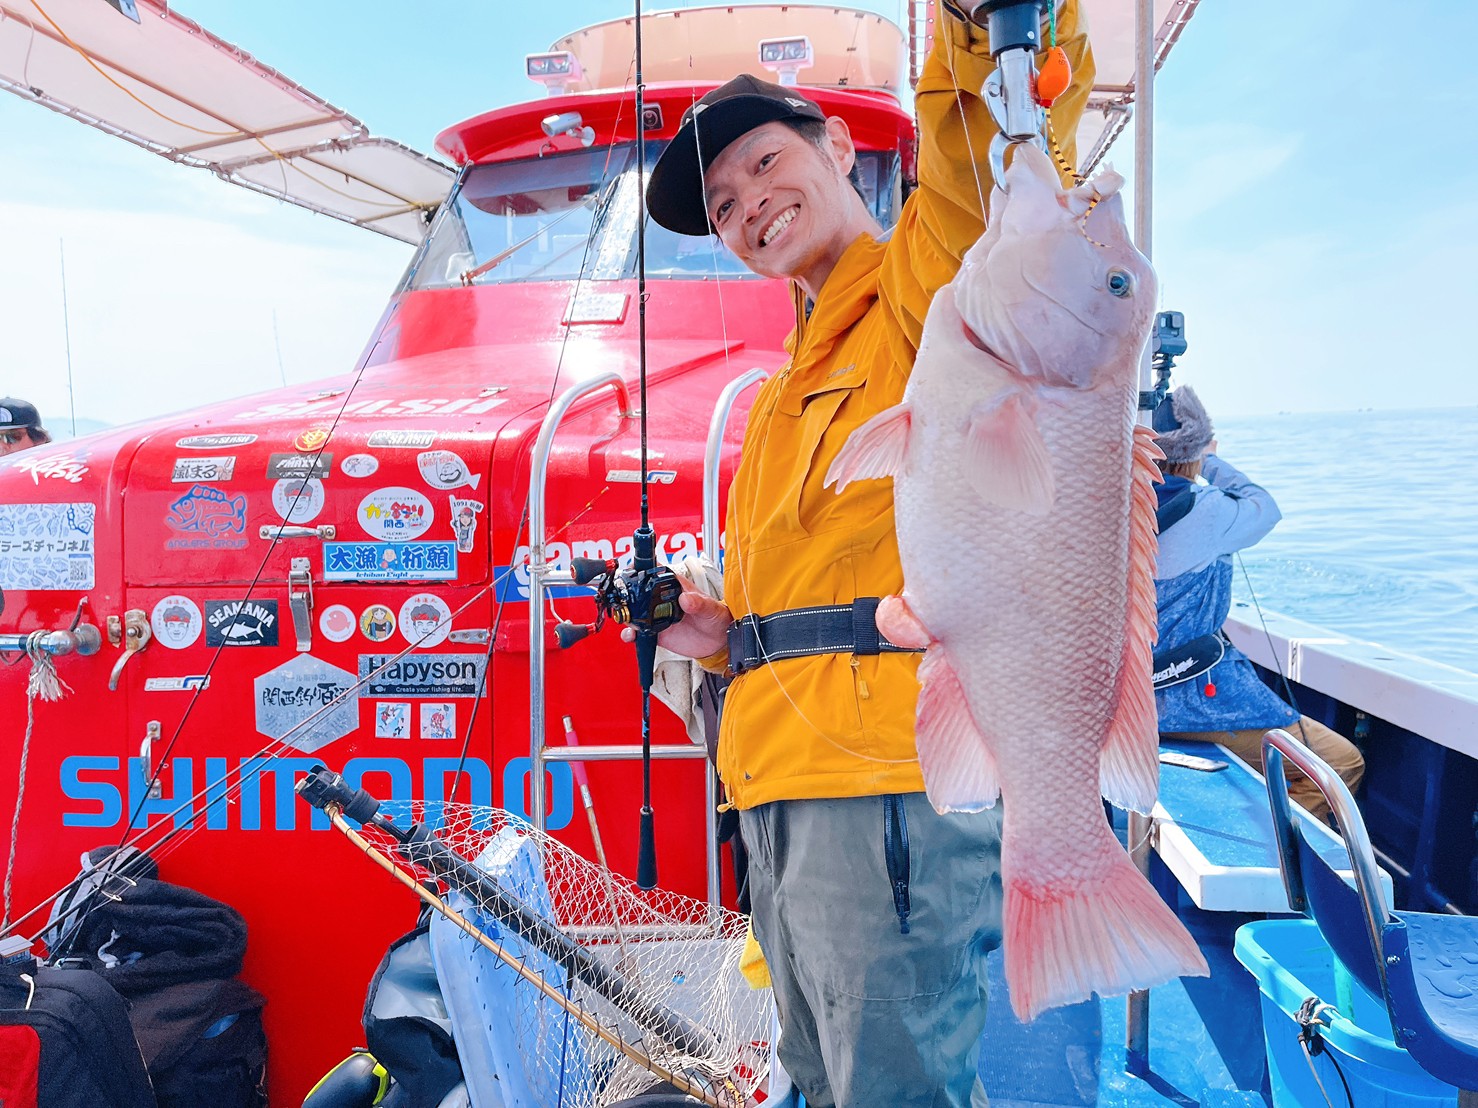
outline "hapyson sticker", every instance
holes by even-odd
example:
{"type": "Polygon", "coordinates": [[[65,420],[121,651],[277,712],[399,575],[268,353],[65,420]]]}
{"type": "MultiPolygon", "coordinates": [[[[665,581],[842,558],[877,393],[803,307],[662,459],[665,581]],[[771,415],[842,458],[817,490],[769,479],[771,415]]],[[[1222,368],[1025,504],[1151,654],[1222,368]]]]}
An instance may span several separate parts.
{"type": "Polygon", "coordinates": [[[183,649],[192,645],[199,639],[203,625],[202,613],[198,605],[189,597],[177,594],[164,597],[156,604],[151,613],[150,622],[155,640],[162,646],[171,649],[183,649]]]}
{"type": "Polygon", "coordinates": [[[481,475],[472,472],[463,459],[454,451],[442,449],[422,452],[417,455],[417,464],[422,477],[429,485],[440,490],[449,491],[466,485],[476,491],[481,475]]]}
{"type": "Polygon", "coordinates": [[[272,499],[274,508],[281,519],[291,524],[305,524],[316,518],[323,509],[325,499],[322,481],[316,478],[288,477],[276,481],[273,486],[272,499]]]}
{"type": "Polygon", "coordinates": [[[412,646],[423,648],[435,647],[446,641],[451,629],[452,613],[447,603],[434,593],[424,592],[413,595],[403,603],[399,612],[399,622],[402,635],[412,646]]]}
{"type": "Polygon", "coordinates": [[[361,527],[372,537],[385,541],[400,541],[418,538],[428,530],[434,519],[434,507],[426,496],[410,488],[393,486],[377,489],[363,498],[358,507],[356,515],[361,527]]]}

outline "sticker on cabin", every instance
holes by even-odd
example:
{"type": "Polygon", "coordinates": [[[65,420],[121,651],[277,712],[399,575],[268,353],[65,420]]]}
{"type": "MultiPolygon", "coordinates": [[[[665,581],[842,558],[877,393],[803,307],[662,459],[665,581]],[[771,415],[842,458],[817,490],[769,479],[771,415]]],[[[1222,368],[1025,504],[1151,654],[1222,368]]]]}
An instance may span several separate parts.
{"type": "Polygon", "coordinates": [[[202,614],[198,605],[189,597],[177,594],[164,597],[154,607],[151,613],[150,622],[155,641],[161,646],[170,649],[183,649],[192,645],[199,639],[203,626],[202,614]]]}
{"type": "Polygon", "coordinates": [[[175,483],[186,482],[204,482],[229,480],[233,476],[236,459],[234,455],[175,459],[173,467],[171,481],[175,483]]]}
{"type": "Polygon", "coordinates": [[[454,580],[457,575],[455,542],[423,541],[390,543],[368,542],[324,542],[324,581],[358,581],[362,582],[454,580]]]}
{"type": "Polygon", "coordinates": [[[477,515],[483,511],[485,506],[482,502],[449,496],[451,520],[451,524],[455,537],[456,546],[459,553],[468,553],[472,551],[475,538],[477,515]]]}
{"type": "Polygon", "coordinates": [[[366,445],[370,447],[395,448],[423,448],[431,446],[435,438],[435,432],[426,430],[398,430],[380,430],[372,432],[366,440],[366,445]]]}
{"type": "Polygon", "coordinates": [[[376,704],[375,713],[375,737],[380,738],[406,739],[410,737],[410,716],[411,704],[404,702],[381,702],[376,704]]]}
{"type": "Polygon", "coordinates": [[[330,432],[327,428],[311,428],[301,433],[295,438],[293,443],[294,449],[302,453],[311,453],[321,450],[329,440],[330,432]]]}
{"type": "Polygon", "coordinates": [[[447,603],[435,594],[423,592],[414,595],[404,602],[399,612],[399,623],[402,635],[412,646],[426,648],[436,646],[446,641],[451,629],[452,612],[447,603]]]}
{"type": "Polygon", "coordinates": [[[324,608],[319,619],[319,628],[324,637],[333,643],[342,643],[352,637],[358,626],[357,618],[351,609],[342,604],[335,604],[324,608]]]}
{"type": "Polygon", "coordinates": [[[299,655],[254,679],[253,690],[256,728],[261,733],[306,753],[312,753],[356,730],[359,725],[358,702],[352,691],[356,682],[355,675],[309,655],[299,655]]]}
{"type": "Polygon", "coordinates": [[[191,691],[208,689],[210,685],[210,674],[199,674],[174,677],[154,677],[146,678],[143,691],[191,691]]]}
{"type": "Polygon", "coordinates": [[[96,507],[93,503],[40,503],[0,504],[0,589],[39,590],[92,589],[95,583],[94,534],[96,507]]]}
{"type": "Polygon", "coordinates": [[[358,623],[361,633],[372,642],[378,643],[386,641],[393,635],[396,628],[396,615],[390,608],[382,604],[372,604],[361,613],[358,623]]]}
{"type": "Polygon", "coordinates": [[[356,517],[361,527],[372,537],[385,541],[398,541],[418,538],[428,530],[434,519],[434,507],[426,496],[411,488],[393,486],[377,489],[363,498],[356,511],[356,517]]]}
{"type": "Polygon", "coordinates": [[[456,737],[456,704],[452,702],[425,702],[420,705],[420,721],[419,738],[424,739],[452,739],[456,737]]]}
{"type": "Polygon", "coordinates": [[[274,600],[205,601],[205,640],[207,646],[278,646],[278,602],[274,600]]]}
{"type": "Polygon", "coordinates": [[[480,481],[481,475],[472,472],[460,455],[450,450],[432,450],[417,454],[417,464],[422,477],[429,485],[440,490],[449,491],[466,485],[475,491],[480,481]]]}
{"type": "Polygon", "coordinates": [[[256,442],[258,435],[249,433],[223,433],[219,434],[204,434],[184,437],[174,442],[177,449],[194,449],[209,450],[231,448],[247,445],[256,442]]]}
{"type": "Polygon", "coordinates": [[[164,522],[173,530],[191,538],[171,538],[165,543],[167,549],[240,549],[247,545],[244,535],[247,501],[245,495],[232,496],[210,485],[197,484],[171,503],[164,522]]]}
{"type": "Polygon", "coordinates": [[[39,485],[42,479],[55,480],[76,484],[89,472],[85,454],[76,454],[69,452],[56,453],[34,456],[43,452],[38,451],[33,454],[29,452],[23,456],[15,458],[12,464],[18,469],[30,474],[34,484],[39,485]]]}
{"type": "Polygon", "coordinates": [[[325,498],[322,482],[316,478],[290,477],[278,480],[273,486],[272,497],[273,506],[282,521],[292,524],[305,524],[316,518],[323,509],[325,498]]]}
{"type": "Polygon", "coordinates": [[[347,477],[358,479],[373,475],[379,469],[379,460],[373,455],[360,453],[347,456],[340,462],[340,470],[347,477]]]}
{"type": "MultiPolygon", "coordinates": [[[[609,469],[606,474],[606,481],[612,483],[641,483],[641,469],[609,469]]],[[[661,484],[670,485],[675,482],[677,475],[676,471],[670,470],[648,470],[648,484],[661,484]]]]}
{"type": "Polygon", "coordinates": [[[266,476],[271,480],[278,480],[286,478],[323,478],[330,475],[334,454],[329,451],[310,455],[295,453],[274,453],[269,456],[266,476]]]}
{"type": "Polygon", "coordinates": [[[363,654],[359,656],[360,698],[402,697],[427,698],[472,698],[482,695],[483,677],[486,664],[486,653],[427,654],[412,653],[401,656],[390,654],[363,654]]]}
{"type": "Polygon", "coordinates": [[[504,403],[504,398],[495,395],[506,390],[502,387],[491,387],[474,397],[441,398],[365,399],[342,403],[338,393],[297,401],[268,403],[237,413],[236,419],[312,418],[329,415],[391,417],[415,416],[476,415],[486,413],[504,403]]]}

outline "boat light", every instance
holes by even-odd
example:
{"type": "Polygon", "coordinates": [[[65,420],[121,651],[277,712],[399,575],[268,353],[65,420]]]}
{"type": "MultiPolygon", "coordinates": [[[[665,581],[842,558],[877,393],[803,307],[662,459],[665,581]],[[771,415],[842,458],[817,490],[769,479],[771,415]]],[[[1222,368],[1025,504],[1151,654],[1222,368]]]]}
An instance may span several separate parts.
{"type": "Polygon", "coordinates": [[[814,65],[814,51],[808,35],[789,38],[763,39],[759,43],[759,63],[766,69],[776,73],[778,82],[781,86],[792,86],[798,84],[799,70],[814,65]]]}
{"type": "Polygon", "coordinates": [[[562,95],[571,91],[573,87],[583,76],[583,71],[577,58],[567,50],[526,55],[526,74],[531,80],[544,85],[551,96],[562,95]]]}
{"type": "Polygon", "coordinates": [[[589,147],[594,143],[595,133],[592,127],[583,125],[583,118],[579,112],[566,112],[547,116],[541,122],[542,131],[551,139],[561,134],[576,138],[583,147],[589,147]]]}

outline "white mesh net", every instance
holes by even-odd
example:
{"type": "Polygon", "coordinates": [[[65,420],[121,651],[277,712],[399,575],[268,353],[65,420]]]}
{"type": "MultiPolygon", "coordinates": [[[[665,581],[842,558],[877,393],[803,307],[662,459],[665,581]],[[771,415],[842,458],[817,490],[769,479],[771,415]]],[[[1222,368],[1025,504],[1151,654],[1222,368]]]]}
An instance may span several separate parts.
{"type": "MultiPolygon", "coordinates": [[[[432,947],[439,980],[455,1025],[464,1073],[494,1073],[506,1101],[557,1108],[604,1108],[661,1084],[661,1079],[615,1044],[625,1044],[655,1063],[655,1071],[676,1074],[713,1105],[754,1104],[768,1071],[772,1020],[771,994],[750,989],[737,968],[745,936],[745,917],[671,892],[641,890],[501,809],[463,805],[386,802],[379,811],[400,827],[425,823],[431,842],[409,847],[417,877],[432,880],[449,904],[502,949],[514,967],[444,918],[433,919],[432,947]],[[602,1031],[586,1026],[571,1009],[582,1013],[602,1031]]],[[[406,851],[368,824],[362,834],[384,853],[404,861],[406,851]]]]}

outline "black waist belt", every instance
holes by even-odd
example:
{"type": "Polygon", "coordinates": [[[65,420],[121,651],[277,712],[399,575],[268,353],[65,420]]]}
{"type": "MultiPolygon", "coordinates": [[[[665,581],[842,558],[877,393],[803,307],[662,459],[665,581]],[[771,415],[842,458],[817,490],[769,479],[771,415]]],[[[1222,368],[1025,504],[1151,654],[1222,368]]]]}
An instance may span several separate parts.
{"type": "Polygon", "coordinates": [[[1156,691],[1190,680],[1207,672],[1223,659],[1228,642],[1221,632],[1198,637],[1177,647],[1165,649],[1152,655],[1152,683],[1156,691]]]}
{"type": "Polygon", "coordinates": [[[790,609],[764,616],[748,615],[734,622],[728,629],[728,651],[730,668],[736,675],[780,659],[831,653],[874,655],[885,652],[917,652],[909,648],[897,646],[882,636],[875,623],[880,597],[861,597],[848,604],[790,609]]]}

